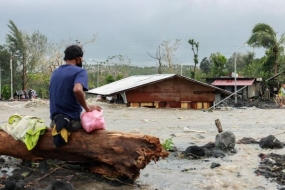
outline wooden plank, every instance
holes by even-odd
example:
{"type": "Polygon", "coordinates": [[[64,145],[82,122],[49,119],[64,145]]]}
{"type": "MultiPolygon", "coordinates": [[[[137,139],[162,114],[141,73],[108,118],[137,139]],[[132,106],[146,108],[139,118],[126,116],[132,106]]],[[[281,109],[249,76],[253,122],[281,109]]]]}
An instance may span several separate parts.
{"type": "Polygon", "coordinates": [[[203,107],[203,103],[201,102],[197,102],[197,109],[202,109],[203,107]]]}
{"type": "Polygon", "coordinates": [[[191,101],[181,101],[181,108],[183,109],[187,109],[191,108],[191,101]]]}
{"type": "Polygon", "coordinates": [[[142,107],[154,106],[153,103],[154,102],[141,102],[140,105],[142,107]]]}
{"type": "Polygon", "coordinates": [[[203,107],[204,109],[208,109],[210,107],[210,103],[208,102],[203,102],[203,107]]]}
{"type": "Polygon", "coordinates": [[[130,107],[140,107],[140,103],[131,102],[130,105],[130,107]]]}
{"type": "Polygon", "coordinates": [[[223,131],[221,123],[219,119],[216,119],[215,122],[215,124],[217,128],[219,133],[223,132],[223,131]]]}
{"type": "Polygon", "coordinates": [[[161,102],[159,101],[155,101],[154,104],[155,108],[160,108],[161,106],[161,102]]]}

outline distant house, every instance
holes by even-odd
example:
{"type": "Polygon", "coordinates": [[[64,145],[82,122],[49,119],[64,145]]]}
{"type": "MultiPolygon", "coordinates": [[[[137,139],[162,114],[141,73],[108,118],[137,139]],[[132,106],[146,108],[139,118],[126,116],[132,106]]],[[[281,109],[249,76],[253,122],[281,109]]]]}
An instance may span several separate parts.
{"type": "Polygon", "coordinates": [[[261,78],[249,78],[237,76],[236,79],[236,83],[235,81],[233,73],[232,76],[233,77],[227,76],[216,78],[206,78],[206,83],[220,88],[231,92],[234,92],[235,84],[237,87],[237,94],[243,97],[243,99],[249,99],[247,98],[257,97],[260,95],[261,85],[261,78]]]}
{"type": "Polygon", "coordinates": [[[97,88],[89,90],[87,93],[100,95],[103,96],[114,96],[120,99],[129,106],[134,107],[174,108],[197,109],[206,109],[213,105],[213,103],[221,100],[221,96],[226,96],[233,93],[219,88],[187,77],[173,74],[156,74],[154,75],[149,75],[131,76],[97,88]]]}

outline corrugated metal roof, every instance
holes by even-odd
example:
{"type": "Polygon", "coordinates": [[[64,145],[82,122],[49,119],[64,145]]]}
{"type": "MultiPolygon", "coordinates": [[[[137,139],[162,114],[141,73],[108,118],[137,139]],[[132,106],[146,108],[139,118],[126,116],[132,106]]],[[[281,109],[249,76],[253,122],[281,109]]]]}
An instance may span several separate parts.
{"type": "Polygon", "coordinates": [[[156,74],[152,75],[143,75],[131,76],[109,84],[107,84],[98,88],[92,89],[87,92],[88,93],[103,95],[109,95],[116,94],[122,92],[142,86],[146,84],[157,82],[167,79],[167,78],[171,78],[175,76],[200,84],[204,86],[209,86],[207,87],[213,88],[223,93],[224,94],[232,94],[232,92],[227,91],[211,85],[186,77],[178,75],[172,74],[156,74]]]}
{"type": "Polygon", "coordinates": [[[92,89],[87,92],[90,93],[104,95],[109,95],[125,91],[128,89],[132,89],[149,83],[160,81],[164,79],[173,77],[176,74],[157,74],[153,75],[143,75],[131,76],[109,84],[107,84],[98,88],[92,89]]]}
{"type": "Polygon", "coordinates": [[[236,84],[237,86],[248,86],[253,84],[254,80],[254,79],[250,80],[236,80],[236,83],[235,82],[235,80],[215,80],[212,84],[212,85],[219,86],[234,86],[236,84]]]}

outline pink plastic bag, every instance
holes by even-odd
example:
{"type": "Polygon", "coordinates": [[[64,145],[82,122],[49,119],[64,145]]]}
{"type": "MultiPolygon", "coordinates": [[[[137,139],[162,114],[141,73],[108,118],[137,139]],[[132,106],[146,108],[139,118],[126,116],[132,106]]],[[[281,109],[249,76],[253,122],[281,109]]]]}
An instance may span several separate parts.
{"type": "Polygon", "coordinates": [[[94,110],[91,112],[84,112],[81,117],[81,123],[83,127],[83,129],[87,132],[91,132],[95,130],[105,130],[105,122],[103,116],[103,110],[99,111],[98,110],[94,110]]]}

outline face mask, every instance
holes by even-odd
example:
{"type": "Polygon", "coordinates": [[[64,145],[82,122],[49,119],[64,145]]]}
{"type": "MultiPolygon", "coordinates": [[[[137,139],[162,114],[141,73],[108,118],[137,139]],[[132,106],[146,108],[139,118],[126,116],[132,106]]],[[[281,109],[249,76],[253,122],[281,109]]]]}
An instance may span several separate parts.
{"type": "Polygon", "coordinates": [[[76,60],[80,61],[78,62],[80,63],[76,63],[76,66],[81,67],[82,67],[82,59],[80,58],[76,60]]]}
{"type": "Polygon", "coordinates": [[[82,62],[78,63],[77,62],[76,66],[81,67],[82,67],[82,62]]]}

